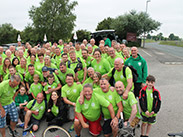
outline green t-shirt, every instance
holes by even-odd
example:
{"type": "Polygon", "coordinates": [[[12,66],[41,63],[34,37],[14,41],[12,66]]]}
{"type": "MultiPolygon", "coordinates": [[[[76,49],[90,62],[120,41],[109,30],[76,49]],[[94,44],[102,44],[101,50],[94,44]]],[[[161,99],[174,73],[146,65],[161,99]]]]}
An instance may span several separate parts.
{"type": "Polygon", "coordinates": [[[55,58],[55,62],[58,69],[61,62],[62,59],[61,54],[58,56],[56,54],[55,58]]]}
{"type": "MultiPolygon", "coordinates": [[[[146,89],[147,101],[147,109],[150,114],[152,112],[153,102],[153,89],[150,90],[146,89]]],[[[149,116],[146,115],[145,112],[142,112],[142,116],[143,115],[147,117],[149,117],[149,116]]],[[[154,114],[150,116],[151,117],[155,116],[158,114],[154,114]]]]}
{"type": "Polygon", "coordinates": [[[13,97],[15,93],[18,88],[18,86],[14,88],[12,88],[9,84],[9,80],[6,80],[0,83],[0,102],[2,106],[5,106],[11,104],[13,101],[13,97]]]}
{"type": "Polygon", "coordinates": [[[66,83],[66,85],[62,87],[61,95],[62,97],[66,97],[69,101],[74,102],[76,102],[77,99],[80,95],[81,90],[82,92],[83,86],[80,84],[76,84],[75,81],[71,87],[69,87],[66,83]]]}
{"type": "Polygon", "coordinates": [[[114,67],[114,65],[115,59],[120,58],[124,60],[122,61],[125,61],[123,57],[118,55],[117,55],[113,58],[110,57],[112,56],[107,57],[107,59],[109,62],[112,68],[114,67]]]}
{"type": "Polygon", "coordinates": [[[105,41],[105,45],[109,45],[107,46],[111,47],[111,41],[108,37],[105,41]]]}
{"type": "MultiPolygon", "coordinates": [[[[137,105],[138,102],[137,101],[134,95],[134,93],[130,92],[128,93],[128,97],[125,101],[121,95],[121,98],[123,106],[123,110],[124,118],[125,120],[129,119],[131,115],[132,107],[135,103],[137,108],[138,106],[137,105]]],[[[139,111],[138,107],[137,109],[137,112],[136,117],[140,118],[141,117],[139,111]]]]}
{"type": "Polygon", "coordinates": [[[32,108],[31,107],[34,101],[35,100],[31,100],[26,106],[29,110],[31,108],[32,111],[37,111],[40,113],[38,115],[32,114],[32,115],[35,119],[40,120],[42,117],[44,113],[46,108],[45,107],[45,101],[43,100],[41,104],[38,104],[36,100],[36,102],[32,108]]]}
{"type": "Polygon", "coordinates": [[[90,100],[84,99],[84,103],[81,105],[79,102],[79,98],[77,99],[75,111],[79,113],[82,113],[85,117],[86,118],[91,121],[95,121],[98,120],[99,116],[100,118],[101,112],[101,106],[104,107],[108,107],[110,103],[110,102],[105,99],[105,98],[100,95],[96,93],[92,93],[92,96],[90,100]]]}
{"type": "MultiPolygon", "coordinates": [[[[54,88],[55,88],[59,85],[55,82],[54,82],[50,85],[48,82],[47,84],[44,88],[43,91],[47,91],[49,87],[54,88]]],[[[46,93],[46,97],[48,103],[51,95],[51,93],[47,94],[46,93]]]]}
{"type": "Polygon", "coordinates": [[[29,98],[28,95],[24,94],[25,95],[21,95],[19,92],[18,94],[15,98],[15,102],[16,106],[19,106],[19,104],[27,102],[29,102],[29,98]]]}
{"type": "Polygon", "coordinates": [[[88,58],[86,60],[83,58],[81,59],[85,60],[86,66],[87,64],[87,68],[88,68],[92,65],[91,64],[93,57],[92,56],[88,56],[88,58]]]}
{"type": "Polygon", "coordinates": [[[75,76],[75,74],[73,70],[69,68],[68,67],[65,73],[62,73],[59,69],[58,72],[60,74],[57,75],[61,81],[63,85],[62,86],[66,84],[66,80],[65,82],[66,78],[66,75],[70,73],[74,75],[72,76],[75,76]]]}
{"type": "Polygon", "coordinates": [[[39,61],[37,62],[36,62],[34,66],[35,68],[35,70],[40,71],[38,72],[42,73],[42,68],[44,67],[44,63],[45,62],[41,63],[39,61]]]}
{"type": "MultiPolygon", "coordinates": [[[[82,82],[84,75],[84,70],[82,70],[86,67],[86,63],[84,62],[85,61],[80,58],[80,60],[82,64],[83,69],[79,71],[77,71],[78,73],[78,78],[80,82],[82,82]]],[[[70,61],[70,68],[74,71],[76,67],[79,62],[77,58],[76,61],[77,62],[74,62],[70,61]]],[[[68,69],[68,62],[66,64],[68,69]]]]}
{"type": "MultiPolygon", "coordinates": [[[[123,67],[122,70],[118,72],[116,69],[114,73],[114,78],[116,82],[119,81],[123,82],[123,83],[125,87],[126,88],[128,84],[127,81],[128,79],[132,78],[132,72],[130,68],[128,67],[127,66],[125,72],[126,76],[126,79],[123,75],[123,67]]],[[[112,72],[113,68],[107,73],[107,76],[111,77],[112,76],[112,72]]],[[[134,88],[134,85],[133,83],[131,90],[131,92],[134,88]]]]}
{"type": "MultiPolygon", "coordinates": [[[[117,114],[118,108],[117,104],[121,101],[121,99],[117,92],[116,91],[112,92],[110,89],[108,92],[104,93],[101,88],[97,88],[92,92],[100,94],[102,96],[112,104],[115,114],[117,114]]],[[[102,111],[104,115],[104,119],[111,119],[111,116],[109,111],[107,107],[102,107],[102,111]]]]}
{"type": "Polygon", "coordinates": [[[100,72],[101,74],[102,75],[108,73],[110,71],[111,67],[109,63],[106,59],[102,58],[100,62],[98,64],[95,58],[91,63],[91,66],[94,68],[95,72],[100,72]]]}
{"type": "Polygon", "coordinates": [[[18,65],[16,67],[16,71],[22,75],[26,74],[27,70],[28,72],[28,67],[26,67],[26,69],[20,67],[22,66],[18,65]]]}
{"type": "Polygon", "coordinates": [[[29,93],[30,92],[31,94],[32,92],[34,96],[37,97],[38,93],[41,93],[43,89],[42,85],[39,83],[38,84],[32,83],[30,87],[29,93]]]}
{"type": "MultiPolygon", "coordinates": [[[[30,73],[28,71],[25,75],[25,81],[29,83],[30,84],[31,84],[35,81],[33,81],[33,76],[35,75],[30,75],[30,73]]],[[[34,74],[38,74],[39,76],[39,81],[44,81],[43,78],[43,76],[40,72],[35,70],[34,74]]]]}
{"type": "Polygon", "coordinates": [[[54,116],[57,116],[59,112],[59,110],[58,105],[57,107],[54,103],[51,109],[51,113],[52,112],[54,116]]]}
{"type": "Polygon", "coordinates": [[[88,79],[87,78],[83,84],[83,86],[86,84],[92,84],[93,86],[93,80],[90,76],[88,79]]]}
{"type": "MultiPolygon", "coordinates": [[[[9,74],[7,74],[4,78],[3,80],[7,80],[11,78],[11,75],[9,74]]],[[[15,74],[20,76],[21,80],[22,83],[23,81],[23,76],[19,73],[16,72],[15,74]]]]}

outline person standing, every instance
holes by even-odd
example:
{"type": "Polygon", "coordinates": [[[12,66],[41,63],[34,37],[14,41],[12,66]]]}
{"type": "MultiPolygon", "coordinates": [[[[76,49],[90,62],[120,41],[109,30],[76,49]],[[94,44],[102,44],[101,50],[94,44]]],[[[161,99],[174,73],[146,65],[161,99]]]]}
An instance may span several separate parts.
{"type": "Polygon", "coordinates": [[[18,75],[14,75],[12,76],[11,76],[10,80],[2,81],[4,82],[0,83],[0,132],[2,136],[3,137],[5,137],[5,133],[6,119],[6,115],[9,114],[11,120],[10,125],[15,135],[19,135],[18,133],[15,129],[16,124],[18,120],[18,111],[17,111],[15,103],[13,99],[15,96],[16,91],[18,88],[19,83],[20,85],[20,80],[21,80],[19,76],[18,75]]]}
{"type": "Polygon", "coordinates": [[[138,55],[138,51],[137,47],[132,47],[131,50],[131,54],[130,58],[129,58],[125,61],[125,65],[129,65],[128,66],[132,65],[137,71],[138,75],[138,79],[134,84],[134,91],[135,97],[138,97],[139,96],[139,92],[141,89],[142,88],[145,86],[146,80],[146,79],[148,72],[147,64],[144,58],[139,54],[138,55]]]}

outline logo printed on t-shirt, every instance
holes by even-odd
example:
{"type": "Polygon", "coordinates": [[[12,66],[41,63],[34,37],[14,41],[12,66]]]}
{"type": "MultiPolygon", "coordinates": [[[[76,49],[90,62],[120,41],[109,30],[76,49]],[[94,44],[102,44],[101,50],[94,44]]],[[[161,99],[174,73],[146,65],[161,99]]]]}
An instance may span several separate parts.
{"type": "Polygon", "coordinates": [[[71,91],[67,90],[67,94],[70,94],[70,92],[71,91]]]}
{"type": "Polygon", "coordinates": [[[88,109],[88,104],[84,104],[84,108],[87,109],[88,109]]]}
{"type": "Polygon", "coordinates": [[[43,110],[43,106],[41,106],[40,109],[43,110]]]}
{"type": "Polygon", "coordinates": [[[101,68],[101,64],[99,67],[100,71],[102,67],[101,68]]]}
{"type": "Polygon", "coordinates": [[[108,97],[111,101],[112,99],[112,95],[109,95],[108,97]]]}
{"type": "Polygon", "coordinates": [[[123,76],[123,75],[121,75],[120,77],[122,80],[123,76]]]}
{"type": "Polygon", "coordinates": [[[76,93],[76,89],[74,89],[73,92],[76,93]]]}
{"type": "Polygon", "coordinates": [[[138,62],[138,65],[141,66],[141,62],[138,62]]]}
{"type": "Polygon", "coordinates": [[[91,105],[93,108],[95,105],[95,103],[93,101],[91,105]]]}

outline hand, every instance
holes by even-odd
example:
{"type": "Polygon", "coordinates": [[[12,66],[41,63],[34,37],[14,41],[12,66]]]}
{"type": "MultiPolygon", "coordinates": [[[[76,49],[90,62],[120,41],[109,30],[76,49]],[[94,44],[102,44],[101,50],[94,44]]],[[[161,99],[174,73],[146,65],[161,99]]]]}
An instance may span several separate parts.
{"type": "Polygon", "coordinates": [[[118,121],[117,117],[114,117],[111,122],[110,124],[113,128],[117,128],[118,126],[118,121]]]}
{"type": "Polygon", "coordinates": [[[78,86],[80,84],[82,84],[80,82],[76,82],[78,86]]]}
{"type": "Polygon", "coordinates": [[[148,116],[150,116],[150,113],[147,111],[144,113],[148,116]]]}
{"type": "Polygon", "coordinates": [[[107,78],[107,74],[103,74],[105,75],[102,75],[102,78],[107,78]]]}
{"type": "Polygon", "coordinates": [[[47,112],[50,112],[51,110],[52,109],[48,109],[47,112]]]}
{"type": "Polygon", "coordinates": [[[75,107],[77,105],[74,103],[71,104],[75,107]]]}
{"type": "Polygon", "coordinates": [[[55,69],[55,74],[58,75],[59,74],[57,69],[56,71],[55,69]]]}
{"type": "Polygon", "coordinates": [[[47,82],[45,82],[41,85],[46,86],[47,84],[47,82]]]}
{"type": "Polygon", "coordinates": [[[89,128],[89,125],[87,123],[83,123],[82,126],[84,128],[89,128]]]}
{"type": "Polygon", "coordinates": [[[6,113],[3,107],[0,112],[0,114],[2,118],[6,116],[6,113]]]}
{"type": "Polygon", "coordinates": [[[84,102],[84,96],[80,96],[79,101],[80,104],[82,105],[84,102]]]}
{"type": "Polygon", "coordinates": [[[19,104],[20,109],[21,109],[25,108],[23,106],[23,104],[19,104]]]}
{"type": "Polygon", "coordinates": [[[46,94],[49,94],[49,91],[45,91],[46,94]]]}
{"type": "Polygon", "coordinates": [[[143,83],[141,84],[141,88],[145,87],[145,85],[147,84],[143,83]]]}
{"type": "Polygon", "coordinates": [[[39,113],[39,111],[34,111],[33,114],[38,115],[39,113]]]}
{"type": "Polygon", "coordinates": [[[125,101],[128,97],[128,92],[125,91],[123,94],[123,98],[125,101]]]}
{"type": "Polygon", "coordinates": [[[154,111],[153,111],[149,114],[153,115],[154,113],[154,111]]]}
{"type": "Polygon", "coordinates": [[[85,81],[86,80],[82,80],[81,84],[83,84],[85,81]]]}
{"type": "Polygon", "coordinates": [[[130,122],[127,121],[125,122],[124,123],[124,127],[127,127],[131,125],[127,124],[130,122]]]}
{"type": "Polygon", "coordinates": [[[113,86],[112,87],[111,85],[110,89],[113,93],[115,89],[113,86]]]}
{"type": "Polygon", "coordinates": [[[50,87],[48,90],[49,93],[53,91],[52,87],[51,89],[50,87]]]}

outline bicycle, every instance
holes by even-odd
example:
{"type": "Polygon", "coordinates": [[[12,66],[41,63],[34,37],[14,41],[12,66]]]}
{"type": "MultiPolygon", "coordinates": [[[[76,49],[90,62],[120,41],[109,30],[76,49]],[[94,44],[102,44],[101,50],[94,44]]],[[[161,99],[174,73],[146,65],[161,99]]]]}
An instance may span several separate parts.
{"type": "Polygon", "coordinates": [[[120,115],[121,119],[120,117],[118,124],[118,128],[119,128],[117,137],[134,137],[135,133],[134,134],[134,129],[129,125],[126,127],[124,127],[123,113],[121,111],[120,115]]]}
{"type": "Polygon", "coordinates": [[[33,132],[32,129],[33,124],[31,124],[27,129],[22,132],[28,132],[33,136],[31,137],[36,137],[33,132]]]}
{"type": "Polygon", "coordinates": [[[71,136],[68,132],[68,131],[61,127],[59,126],[54,125],[47,127],[43,132],[42,137],[71,137],[71,136]]]}
{"type": "Polygon", "coordinates": [[[183,132],[179,132],[181,133],[168,133],[168,136],[175,137],[183,137],[183,132]]]}

